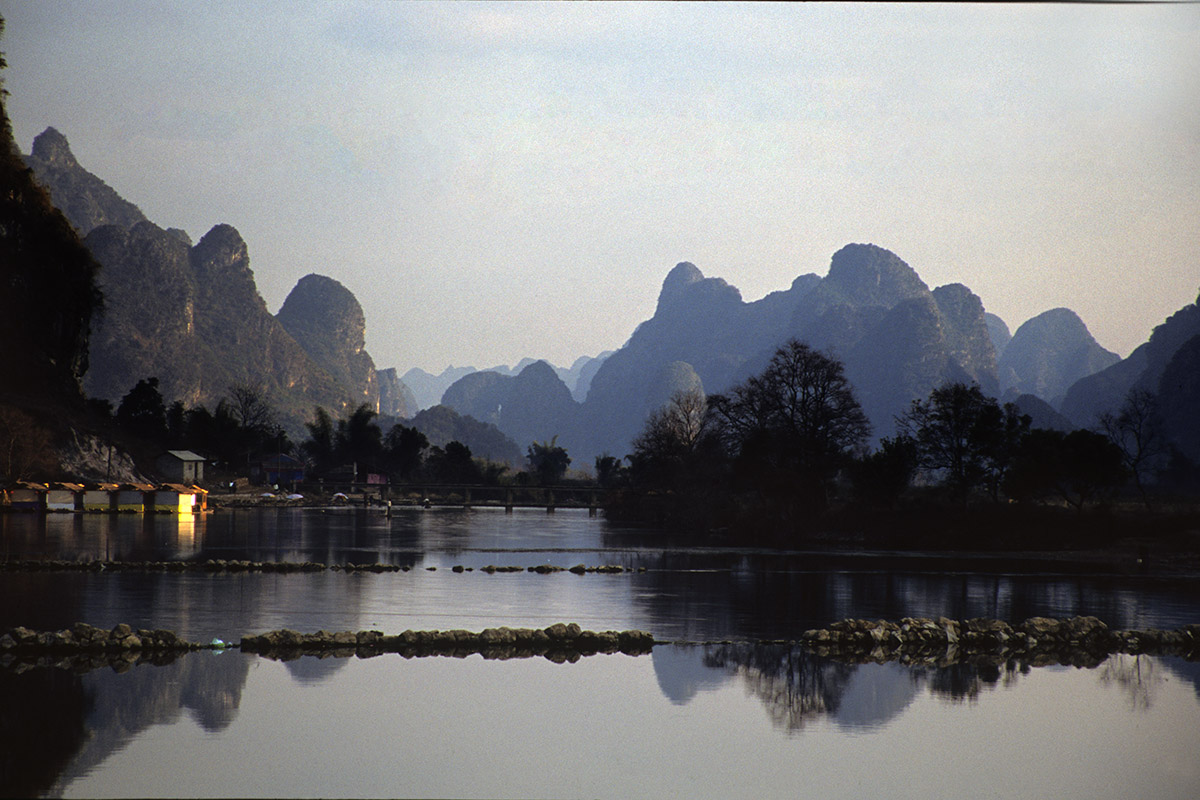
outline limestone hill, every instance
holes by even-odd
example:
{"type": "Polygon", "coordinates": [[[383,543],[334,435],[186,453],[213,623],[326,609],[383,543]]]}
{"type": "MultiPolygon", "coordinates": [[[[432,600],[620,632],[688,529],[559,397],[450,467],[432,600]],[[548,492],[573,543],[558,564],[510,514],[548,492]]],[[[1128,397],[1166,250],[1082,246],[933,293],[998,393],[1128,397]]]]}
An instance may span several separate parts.
{"type": "Polygon", "coordinates": [[[105,312],[93,326],[90,365],[83,382],[85,393],[117,403],[140,378],[157,377],[165,401],[212,407],[236,385],[261,386],[289,432],[300,434],[315,405],[321,405],[338,414],[365,401],[374,404],[378,399],[374,366],[363,347],[365,324],[357,299],[332,279],[309,275],[293,293],[296,298],[281,320],[271,315],[256,286],[246,242],[231,225],[217,225],[194,245],[185,231],[160,229],[76,160],[64,135],[50,128],[35,140],[32,154],[26,159],[38,180],[65,213],[101,266],[98,283],[105,296],[105,312]]]}

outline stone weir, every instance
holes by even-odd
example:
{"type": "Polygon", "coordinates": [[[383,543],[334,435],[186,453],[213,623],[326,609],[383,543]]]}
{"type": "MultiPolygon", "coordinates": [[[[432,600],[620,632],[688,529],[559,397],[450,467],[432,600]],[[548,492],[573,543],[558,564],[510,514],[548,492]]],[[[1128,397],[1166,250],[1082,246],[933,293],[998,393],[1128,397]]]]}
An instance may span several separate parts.
{"type": "Polygon", "coordinates": [[[909,664],[948,666],[959,663],[1003,663],[1013,659],[1035,666],[1062,664],[1083,667],[1097,666],[1113,653],[1183,656],[1186,660],[1200,660],[1200,625],[1188,625],[1178,630],[1113,630],[1095,616],[1060,619],[1034,617],[1016,625],[986,617],[966,620],[904,618],[899,621],[847,619],[803,634],[802,643],[817,655],[849,663],[880,663],[892,661],[909,664]]]}
{"type": "Polygon", "coordinates": [[[55,631],[37,631],[18,626],[0,636],[0,668],[20,671],[37,666],[56,666],[81,672],[108,666],[121,673],[141,663],[164,665],[172,662],[183,653],[205,649],[222,649],[226,645],[217,639],[208,644],[187,641],[168,630],[133,629],[130,625],[121,623],[108,630],[77,622],[72,628],[55,631]]]}
{"type": "MultiPolygon", "coordinates": [[[[412,570],[412,566],[380,563],[363,564],[349,563],[328,565],[318,562],[267,562],[243,560],[209,559],[192,561],[34,560],[18,560],[0,561],[0,571],[15,572],[182,572],[237,573],[253,572],[276,573],[318,572],[329,571],[350,573],[367,572],[376,574],[406,572],[412,570]]],[[[515,565],[499,566],[490,564],[477,569],[486,574],[530,572],[542,575],[567,572],[577,575],[600,574],[645,573],[646,567],[633,568],[613,564],[589,566],[578,564],[570,567],[541,564],[526,567],[515,565]]],[[[474,572],[477,568],[455,565],[450,568],[453,573],[474,572]]],[[[438,567],[430,566],[423,569],[432,572],[437,571],[438,567]]]]}
{"type": "MultiPolygon", "coordinates": [[[[649,653],[656,642],[650,633],[635,630],[594,632],[584,630],[576,623],[557,623],[542,629],[510,628],[489,628],[477,633],[461,630],[406,631],[397,635],[385,635],[378,631],[300,633],[285,629],[243,638],[237,646],[243,651],[278,660],[290,660],[305,655],[365,658],[395,652],[405,657],[481,655],[489,660],[542,656],[557,662],[573,662],[586,655],[620,653],[635,655],[649,653]]],[[[232,646],[216,638],[209,643],[189,642],[166,630],[135,630],[124,622],[108,630],[77,622],[73,627],[57,631],[36,631],[20,626],[0,635],[0,669],[20,671],[39,666],[52,666],[82,672],[107,666],[121,672],[139,664],[166,665],[188,651],[221,650],[232,646]]]]}
{"type": "Polygon", "coordinates": [[[286,661],[307,654],[368,657],[385,653],[397,653],[407,658],[429,656],[463,657],[478,653],[486,659],[506,659],[542,656],[557,662],[575,661],[586,655],[621,653],[636,655],[649,653],[656,642],[652,634],[636,630],[595,632],[581,629],[577,623],[557,623],[542,629],[514,628],[489,628],[477,633],[464,630],[407,631],[390,637],[377,631],[302,634],[286,629],[241,639],[241,650],[286,661]]]}

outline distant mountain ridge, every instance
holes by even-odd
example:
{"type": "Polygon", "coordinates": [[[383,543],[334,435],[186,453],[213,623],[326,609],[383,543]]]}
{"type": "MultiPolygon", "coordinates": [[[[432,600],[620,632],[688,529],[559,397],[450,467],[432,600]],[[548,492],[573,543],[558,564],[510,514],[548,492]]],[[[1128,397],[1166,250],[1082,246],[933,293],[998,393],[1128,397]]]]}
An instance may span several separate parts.
{"type": "MultiPolygon", "coordinates": [[[[625,455],[648,414],[680,388],[696,388],[712,395],[762,370],[775,349],[793,336],[840,359],[878,437],[892,434],[896,416],[946,382],[977,383],[988,395],[1001,395],[998,347],[1007,354],[1013,346],[1005,322],[985,310],[982,300],[962,283],[929,289],[914,269],[889,250],[870,244],[849,244],[833,254],[827,275],[801,274],[789,288],[748,304],[726,280],[707,276],[691,262],[679,262],[664,278],[654,316],[639,324],[624,346],[601,362],[584,397],[568,404],[565,385],[550,386],[548,368],[541,371],[541,391],[517,391],[515,379],[497,372],[462,376],[445,390],[443,402],[465,414],[491,421],[520,444],[557,435],[561,444],[586,464],[599,454],[625,455]],[[531,420],[529,428],[515,424],[516,418],[531,420]]],[[[1062,419],[1046,402],[1051,391],[1061,395],[1082,371],[1100,368],[1116,357],[1097,345],[1076,315],[1063,309],[1073,319],[1071,357],[1054,358],[1055,338],[1023,335],[1008,359],[1021,368],[1020,353],[1039,364],[1040,384],[1030,387],[1024,403],[1050,424],[1062,426],[1062,419]]]]}
{"type": "Polygon", "coordinates": [[[1132,385],[1162,390],[1176,417],[1187,414],[1196,327],[1187,308],[1156,330],[1150,341],[1124,361],[1100,347],[1070,309],[1053,309],[1023,324],[1014,335],[965,284],[950,284],[931,289],[900,256],[874,244],[848,244],[832,255],[826,276],[800,274],[788,288],[746,303],[737,288],[685,261],[667,271],[653,316],[641,323],[618,351],[578,359],[567,369],[531,359],[478,372],[472,367],[449,368],[437,377],[416,368],[398,377],[395,370],[377,370],[365,347],[365,318],[355,296],[334,279],[312,273],[299,281],[276,317],[271,315],[257,290],[246,243],[232,226],[218,224],[195,244],[184,231],[161,229],[75,160],[64,135],[47,128],[25,159],[102,266],[98,283],[108,299],[108,310],[93,326],[91,367],[83,378],[87,393],[117,402],[141,377],[158,376],[166,400],[213,404],[236,383],[260,384],[297,432],[316,404],[338,413],[366,402],[390,416],[403,417],[442,403],[476,419],[494,423],[520,448],[556,436],[582,467],[601,454],[625,455],[648,414],[680,387],[718,393],[762,370],[776,348],[794,336],[841,360],[878,438],[892,433],[894,417],[947,381],[975,382],[989,395],[1024,398],[1025,405],[1061,426],[1034,398],[1055,406],[1076,423],[1114,405],[1132,385]]]}
{"type": "MultiPolygon", "coordinates": [[[[510,377],[515,377],[528,367],[541,360],[526,357],[522,359],[513,367],[502,365],[479,370],[472,366],[459,367],[449,366],[438,375],[433,375],[420,368],[411,368],[400,377],[401,381],[410,388],[420,409],[428,408],[443,402],[445,393],[452,384],[469,375],[484,372],[510,377]]],[[[605,351],[595,356],[582,356],[576,359],[570,367],[560,367],[546,362],[568,389],[575,400],[581,402],[586,396],[595,373],[613,351],[605,351]]]]}
{"type": "Polygon", "coordinates": [[[408,418],[416,414],[419,409],[414,393],[398,376],[396,368],[392,367],[376,371],[376,376],[379,389],[379,412],[381,416],[390,416],[400,418],[408,418]]]}
{"type": "Polygon", "coordinates": [[[894,415],[904,412],[910,402],[949,380],[976,381],[987,391],[995,391],[995,355],[981,301],[964,286],[952,285],[931,291],[908,264],[891,252],[871,244],[849,244],[833,255],[827,276],[800,275],[788,289],[746,304],[735,287],[718,278],[707,278],[693,265],[684,261],[671,270],[664,282],[655,316],[640,325],[625,346],[606,361],[593,380],[576,433],[585,453],[624,455],[661,392],[657,384],[664,368],[675,361],[692,367],[706,394],[721,392],[763,369],[775,349],[793,336],[844,361],[847,374],[878,435],[890,434],[894,415]]]}
{"type": "Polygon", "coordinates": [[[1200,374],[1200,295],[1195,302],[1183,307],[1153,329],[1147,342],[1135,349],[1128,357],[1077,381],[1066,392],[1059,411],[1080,427],[1094,427],[1102,413],[1118,412],[1129,392],[1136,389],[1156,395],[1168,437],[1193,462],[1200,463],[1200,374]]]}

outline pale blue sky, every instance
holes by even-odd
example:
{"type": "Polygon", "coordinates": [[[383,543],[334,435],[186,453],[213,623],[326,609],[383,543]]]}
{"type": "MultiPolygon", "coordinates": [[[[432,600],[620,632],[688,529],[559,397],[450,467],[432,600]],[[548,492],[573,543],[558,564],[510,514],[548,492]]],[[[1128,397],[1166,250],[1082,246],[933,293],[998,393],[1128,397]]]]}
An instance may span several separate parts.
{"type": "Polygon", "coordinates": [[[738,287],[747,301],[788,286],[799,273],[825,274],[831,254],[848,242],[872,242],[897,252],[932,286],[964,282],[1014,329],[1029,317],[1063,304],[1077,311],[1103,345],[1126,356],[1166,315],[1197,298],[1200,266],[1200,6],[1057,5],[639,4],[57,2],[2,0],[10,116],[23,152],[47,125],[63,131],[80,161],[164,227],[182,227],[197,239],[216,223],[232,223],[247,241],[258,285],[273,312],[301,276],[315,271],[345,283],[365,306],[368,348],[379,367],[489,366],[531,356],[561,364],[620,345],[653,310],[662,278],[681,259],[738,287]]]}

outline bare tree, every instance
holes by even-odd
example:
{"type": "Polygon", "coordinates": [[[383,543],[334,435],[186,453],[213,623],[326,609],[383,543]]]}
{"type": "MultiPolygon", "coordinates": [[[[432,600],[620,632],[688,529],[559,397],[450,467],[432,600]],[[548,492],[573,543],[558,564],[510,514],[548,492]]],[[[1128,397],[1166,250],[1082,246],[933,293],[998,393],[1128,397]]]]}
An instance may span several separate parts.
{"type": "Polygon", "coordinates": [[[633,452],[630,457],[631,467],[638,479],[647,484],[665,486],[674,484],[686,470],[708,428],[707,402],[704,393],[696,388],[675,392],[667,403],[649,415],[642,430],[633,442],[633,452]]]}
{"type": "Polygon", "coordinates": [[[1161,468],[1168,452],[1167,442],[1163,435],[1156,397],[1147,390],[1134,388],[1128,392],[1122,406],[1115,415],[1111,412],[1106,412],[1100,416],[1100,426],[1102,433],[1122,451],[1123,463],[1132,476],[1147,510],[1152,509],[1145,482],[1154,471],[1161,468]]]}
{"type": "Polygon", "coordinates": [[[652,412],[648,418],[642,431],[634,442],[634,450],[659,453],[690,453],[694,450],[706,428],[707,401],[703,392],[697,389],[677,391],[666,404],[652,412]]]}
{"type": "Polygon", "coordinates": [[[267,401],[265,388],[260,384],[237,383],[229,388],[229,402],[232,413],[242,428],[262,433],[268,432],[275,427],[275,416],[274,411],[267,401]]]}

